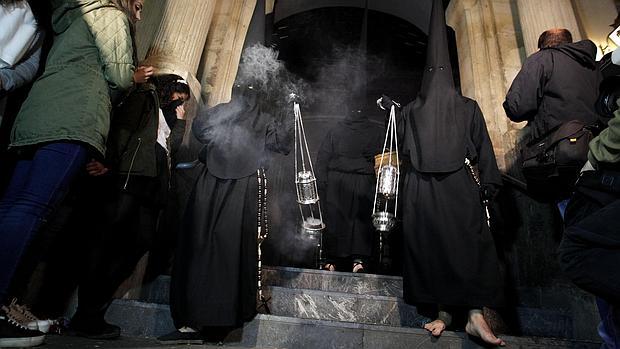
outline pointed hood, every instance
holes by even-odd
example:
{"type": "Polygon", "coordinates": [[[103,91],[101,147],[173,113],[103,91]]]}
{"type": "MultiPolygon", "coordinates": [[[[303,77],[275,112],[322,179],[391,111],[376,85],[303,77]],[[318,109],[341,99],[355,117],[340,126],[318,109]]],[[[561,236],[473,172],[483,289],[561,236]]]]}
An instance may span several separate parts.
{"type": "Polygon", "coordinates": [[[434,92],[446,92],[444,91],[437,91],[436,85],[439,84],[444,88],[455,91],[449,52],[448,45],[445,17],[445,12],[443,8],[442,0],[432,0],[432,4],[431,17],[429,25],[429,34],[427,47],[425,69],[419,96],[423,98],[432,97],[434,92]]]}
{"type": "Polygon", "coordinates": [[[442,0],[433,0],[432,7],[426,61],[421,88],[411,108],[411,139],[405,140],[413,166],[420,172],[452,172],[463,166],[465,154],[464,139],[464,131],[457,126],[457,103],[463,103],[463,99],[455,89],[449,53],[445,17],[442,0]]]}

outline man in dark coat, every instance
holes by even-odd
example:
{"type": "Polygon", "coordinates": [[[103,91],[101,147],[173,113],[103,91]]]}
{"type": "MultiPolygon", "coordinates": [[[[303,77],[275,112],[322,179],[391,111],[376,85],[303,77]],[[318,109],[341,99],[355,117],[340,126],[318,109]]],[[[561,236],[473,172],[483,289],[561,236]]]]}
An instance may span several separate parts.
{"type": "Polygon", "coordinates": [[[265,191],[266,169],[271,152],[288,153],[293,139],[294,115],[277,116],[271,113],[270,92],[276,94],[282,90],[272,89],[280,64],[274,57],[262,59],[267,48],[255,46],[245,50],[240,67],[240,76],[251,75],[249,80],[238,77],[231,101],[208,109],[197,116],[192,125],[192,132],[204,146],[200,156],[205,166],[195,185],[187,206],[172,272],[170,302],[172,315],[177,331],[158,339],[163,342],[221,341],[231,328],[238,327],[255,317],[257,293],[257,251],[258,235],[265,233],[265,191]],[[264,71],[270,67],[276,67],[274,71],[264,71]]]}
{"type": "Polygon", "coordinates": [[[503,106],[508,117],[515,122],[529,121],[528,125],[531,129],[531,135],[533,139],[538,139],[561,124],[571,120],[580,120],[587,124],[594,124],[598,119],[598,115],[595,110],[595,105],[598,95],[598,88],[602,78],[601,74],[596,65],[596,46],[591,40],[583,40],[572,44],[572,37],[568,29],[550,29],[541,34],[539,41],[539,51],[533,54],[526,59],[521,70],[515,78],[507,94],[503,106]]]}
{"type": "Polygon", "coordinates": [[[499,263],[493,239],[486,221],[485,209],[481,199],[490,199],[501,184],[501,178],[483,116],[476,102],[459,94],[454,86],[447,42],[445,17],[441,0],[434,0],[432,10],[426,66],[419,94],[414,101],[404,107],[397,120],[397,127],[404,160],[409,160],[410,166],[404,171],[403,192],[403,226],[404,250],[403,259],[404,299],[409,304],[434,306],[438,318],[424,326],[435,336],[439,336],[450,322],[455,311],[468,310],[467,332],[495,345],[504,345],[503,341],[495,336],[485,320],[481,311],[483,307],[495,307],[504,305],[499,263]],[[467,158],[477,171],[465,164],[467,158]]]}
{"type": "MultiPolygon", "coordinates": [[[[587,125],[595,124],[599,118],[595,108],[599,86],[602,76],[595,62],[596,46],[592,41],[586,39],[572,44],[572,34],[566,29],[551,29],[542,33],[538,43],[539,51],[528,57],[513,82],[506,96],[503,106],[508,117],[515,122],[529,121],[526,127],[528,134],[523,140],[524,145],[534,144],[557,129],[561,125],[572,120],[578,120],[587,125]]],[[[536,182],[528,183],[534,193],[541,197],[559,200],[566,199],[572,190],[576,175],[574,176],[562,176],[551,182],[540,184],[536,182]]],[[[558,207],[563,212],[564,203],[558,207]]]]}
{"type": "Polygon", "coordinates": [[[325,242],[330,262],[323,267],[328,270],[335,270],[335,259],[353,263],[352,272],[365,271],[372,253],[375,232],[372,225],[371,216],[375,188],[374,155],[380,154],[383,142],[381,127],[371,122],[363,111],[354,107],[341,122],[328,131],[320,147],[317,160],[317,179],[321,193],[320,197],[325,199],[326,222],[327,230],[325,242]]]}

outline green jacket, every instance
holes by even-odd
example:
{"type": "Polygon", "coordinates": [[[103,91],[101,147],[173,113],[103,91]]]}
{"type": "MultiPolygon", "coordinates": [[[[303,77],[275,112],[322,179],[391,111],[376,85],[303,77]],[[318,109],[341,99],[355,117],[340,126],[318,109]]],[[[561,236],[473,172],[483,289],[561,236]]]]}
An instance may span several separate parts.
{"type": "MultiPolygon", "coordinates": [[[[608,122],[608,127],[604,130],[595,138],[589,144],[590,151],[588,157],[591,164],[595,167],[600,163],[609,166],[616,167],[620,166],[620,109],[617,109],[614,114],[614,118],[608,122]]],[[[617,103],[620,107],[620,98],[617,103]]]]}
{"type": "Polygon", "coordinates": [[[120,95],[131,86],[134,68],[133,53],[133,45],[127,16],[120,10],[113,6],[111,0],[53,0],[54,6],[52,21],[55,34],[54,43],[48,56],[44,73],[34,84],[32,89],[17,117],[12,131],[10,148],[62,140],[83,142],[91,146],[101,154],[105,154],[105,146],[110,124],[111,103],[120,95]]]}

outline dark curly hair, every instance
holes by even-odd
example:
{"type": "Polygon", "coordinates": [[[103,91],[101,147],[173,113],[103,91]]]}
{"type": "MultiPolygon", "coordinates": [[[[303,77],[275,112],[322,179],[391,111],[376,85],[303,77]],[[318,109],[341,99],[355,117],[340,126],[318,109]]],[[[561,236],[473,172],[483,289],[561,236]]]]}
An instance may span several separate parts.
{"type": "Polygon", "coordinates": [[[159,99],[160,105],[163,106],[167,105],[171,100],[172,94],[176,92],[184,94],[191,95],[189,86],[185,83],[178,81],[183,79],[175,74],[165,74],[153,77],[153,82],[156,87],[159,99]]]}

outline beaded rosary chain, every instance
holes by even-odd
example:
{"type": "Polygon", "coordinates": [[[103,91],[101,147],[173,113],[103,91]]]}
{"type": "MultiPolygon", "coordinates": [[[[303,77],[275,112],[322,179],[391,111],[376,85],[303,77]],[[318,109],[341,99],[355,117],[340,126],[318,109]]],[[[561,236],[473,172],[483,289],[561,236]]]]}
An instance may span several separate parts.
{"type": "Polygon", "coordinates": [[[262,251],[261,246],[267,237],[269,232],[267,205],[267,179],[264,167],[257,170],[258,191],[257,192],[257,230],[258,264],[258,294],[260,303],[259,308],[264,307],[267,314],[270,314],[270,310],[267,303],[269,299],[264,298],[262,286],[262,251]]]}

